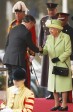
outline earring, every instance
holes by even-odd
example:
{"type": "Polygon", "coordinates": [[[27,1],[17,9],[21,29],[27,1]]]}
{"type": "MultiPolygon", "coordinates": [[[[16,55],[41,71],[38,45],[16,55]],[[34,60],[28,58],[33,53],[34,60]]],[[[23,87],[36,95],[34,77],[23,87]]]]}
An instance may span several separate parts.
{"type": "Polygon", "coordinates": [[[58,29],[57,32],[58,33],[59,33],[58,29]]]}

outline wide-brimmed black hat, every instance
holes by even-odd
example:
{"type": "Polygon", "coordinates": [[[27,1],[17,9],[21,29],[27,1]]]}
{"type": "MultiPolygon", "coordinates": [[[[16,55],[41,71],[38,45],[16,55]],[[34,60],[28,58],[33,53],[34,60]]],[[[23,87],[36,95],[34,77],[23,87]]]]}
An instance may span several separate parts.
{"type": "Polygon", "coordinates": [[[56,8],[58,4],[56,3],[46,3],[47,7],[47,8],[52,9],[56,8]]]}
{"type": "Polygon", "coordinates": [[[26,72],[24,68],[18,68],[13,72],[12,76],[14,81],[15,80],[21,80],[26,79],[26,72]]]}

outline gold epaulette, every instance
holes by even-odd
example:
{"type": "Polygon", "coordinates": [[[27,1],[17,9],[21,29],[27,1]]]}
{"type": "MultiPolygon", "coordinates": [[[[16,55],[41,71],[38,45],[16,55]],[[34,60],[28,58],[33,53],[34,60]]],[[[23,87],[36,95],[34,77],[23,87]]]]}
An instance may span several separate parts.
{"type": "Polygon", "coordinates": [[[15,18],[11,23],[11,25],[14,25],[17,21],[15,18]]]}
{"type": "Polygon", "coordinates": [[[16,21],[18,20],[13,20],[9,26],[8,31],[8,32],[16,25],[16,21]]]}

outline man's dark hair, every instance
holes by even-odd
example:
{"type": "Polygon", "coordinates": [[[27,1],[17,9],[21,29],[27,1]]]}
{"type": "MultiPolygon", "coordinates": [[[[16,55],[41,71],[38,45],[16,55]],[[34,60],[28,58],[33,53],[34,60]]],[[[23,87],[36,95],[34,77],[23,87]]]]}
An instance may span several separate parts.
{"type": "Polygon", "coordinates": [[[35,18],[31,15],[26,15],[22,21],[27,23],[30,22],[36,23],[36,22],[35,18]]]}

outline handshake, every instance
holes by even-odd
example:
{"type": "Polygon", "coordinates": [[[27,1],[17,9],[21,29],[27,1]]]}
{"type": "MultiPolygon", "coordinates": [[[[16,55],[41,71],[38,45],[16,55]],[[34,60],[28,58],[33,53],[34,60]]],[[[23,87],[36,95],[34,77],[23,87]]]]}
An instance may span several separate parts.
{"type": "Polygon", "coordinates": [[[42,53],[43,53],[43,49],[40,45],[39,47],[39,52],[42,53]]]}

